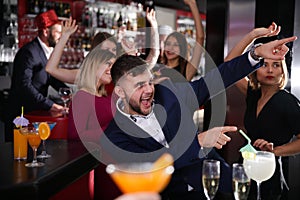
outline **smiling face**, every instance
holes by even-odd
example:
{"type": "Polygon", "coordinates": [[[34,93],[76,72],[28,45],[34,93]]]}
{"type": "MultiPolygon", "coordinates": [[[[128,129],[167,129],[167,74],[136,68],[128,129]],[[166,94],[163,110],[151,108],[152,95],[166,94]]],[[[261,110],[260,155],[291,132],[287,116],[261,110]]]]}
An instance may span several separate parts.
{"type": "Polygon", "coordinates": [[[112,79],[111,80],[111,75],[110,71],[112,66],[115,61],[115,58],[111,58],[111,59],[103,63],[101,63],[96,73],[97,87],[100,87],[100,85],[105,85],[110,83],[112,79]]]}
{"type": "Polygon", "coordinates": [[[118,96],[121,97],[124,103],[124,112],[129,113],[127,114],[143,115],[147,115],[151,112],[154,95],[154,91],[153,78],[149,70],[147,70],[142,73],[135,76],[131,75],[133,74],[128,74],[122,77],[116,87],[115,90],[118,96]]]}
{"type": "Polygon", "coordinates": [[[284,70],[283,72],[282,62],[280,61],[268,59],[265,59],[264,62],[263,66],[258,69],[256,73],[256,77],[261,86],[280,86],[284,80],[283,81],[284,75],[284,70]]]}
{"type": "Polygon", "coordinates": [[[168,60],[177,59],[179,58],[180,52],[180,45],[175,37],[171,36],[170,37],[169,36],[165,42],[164,49],[164,51],[165,55],[168,60]]]}

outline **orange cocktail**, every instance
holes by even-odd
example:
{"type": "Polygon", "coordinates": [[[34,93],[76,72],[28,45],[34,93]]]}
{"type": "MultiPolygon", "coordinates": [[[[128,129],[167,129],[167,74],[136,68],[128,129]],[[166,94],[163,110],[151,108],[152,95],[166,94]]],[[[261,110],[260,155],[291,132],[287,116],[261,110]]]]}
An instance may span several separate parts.
{"type": "Polygon", "coordinates": [[[123,193],[128,193],[144,191],[156,192],[160,192],[166,187],[170,180],[171,176],[174,171],[173,162],[169,163],[164,163],[163,165],[154,163],[147,162],[145,163],[136,163],[116,164],[118,165],[111,164],[107,166],[107,173],[109,173],[113,180],[118,186],[123,193]]]}
{"type": "Polygon", "coordinates": [[[29,144],[33,149],[37,149],[39,146],[41,142],[41,139],[39,135],[37,134],[28,134],[27,137],[29,144]]]}
{"type": "Polygon", "coordinates": [[[19,129],[14,129],[14,159],[20,160],[24,160],[27,159],[27,155],[28,149],[27,139],[26,135],[22,134],[19,129]]]}
{"type": "Polygon", "coordinates": [[[30,163],[26,163],[25,166],[28,167],[40,167],[45,165],[45,163],[39,162],[37,160],[37,149],[39,146],[41,142],[41,139],[37,129],[33,127],[23,127],[25,128],[21,128],[20,131],[25,134],[26,134],[28,142],[31,147],[33,151],[33,161],[30,163]]]}

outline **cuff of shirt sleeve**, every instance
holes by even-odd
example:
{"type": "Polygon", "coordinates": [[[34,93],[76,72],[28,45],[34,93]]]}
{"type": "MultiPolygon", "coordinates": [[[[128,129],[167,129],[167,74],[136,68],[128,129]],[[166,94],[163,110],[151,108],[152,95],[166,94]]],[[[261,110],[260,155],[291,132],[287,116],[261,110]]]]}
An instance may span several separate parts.
{"type": "Polygon", "coordinates": [[[202,158],[207,158],[208,153],[209,153],[212,148],[209,148],[201,147],[199,152],[199,156],[200,160],[202,158]]]}
{"type": "Polygon", "coordinates": [[[260,61],[254,60],[250,54],[250,50],[248,53],[248,59],[251,65],[253,66],[257,65],[260,61]]]}

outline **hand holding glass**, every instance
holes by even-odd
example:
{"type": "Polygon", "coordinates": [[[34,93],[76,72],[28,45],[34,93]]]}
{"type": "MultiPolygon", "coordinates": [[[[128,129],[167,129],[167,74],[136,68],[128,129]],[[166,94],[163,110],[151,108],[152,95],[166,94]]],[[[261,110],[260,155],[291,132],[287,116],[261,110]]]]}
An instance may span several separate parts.
{"type": "Polygon", "coordinates": [[[60,97],[64,103],[64,110],[67,114],[68,113],[67,108],[67,102],[71,99],[72,95],[72,89],[70,88],[59,88],[59,89],[58,93],[60,97]]]}
{"type": "Polygon", "coordinates": [[[220,176],[220,161],[214,160],[204,160],[203,164],[202,173],[202,181],[205,195],[209,200],[214,198],[218,189],[220,176]]]}
{"type": "Polygon", "coordinates": [[[250,178],[248,178],[246,174],[244,169],[243,164],[235,163],[234,162],[232,169],[232,180],[234,196],[236,200],[247,200],[250,188],[250,178]]]}
{"type": "Polygon", "coordinates": [[[273,153],[264,151],[258,151],[254,159],[244,159],[243,164],[247,176],[257,182],[257,200],[261,200],[260,191],[260,186],[261,182],[265,181],[271,178],[273,175],[275,171],[276,165],[275,161],[275,157],[273,153]]]}

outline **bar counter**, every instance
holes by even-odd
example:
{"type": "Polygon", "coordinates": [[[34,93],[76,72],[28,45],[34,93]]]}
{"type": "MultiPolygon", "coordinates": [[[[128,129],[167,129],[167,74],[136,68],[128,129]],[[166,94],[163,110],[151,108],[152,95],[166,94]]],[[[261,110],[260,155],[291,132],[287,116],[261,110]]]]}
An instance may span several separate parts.
{"type": "MultiPolygon", "coordinates": [[[[10,197],[7,199],[47,199],[75,181],[99,165],[98,160],[90,153],[85,148],[80,141],[76,142],[75,141],[57,140],[47,140],[46,143],[47,151],[52,157],[41,161],[45,162],[45,166],[37,168],[31,168],[25,167],[25,163],[32,161],[32,150],[30,151],[28,161],[17,161],[13,159],[13,143],[4,143],[0,144],[0,190],[1,200],[4,197],[10,197]]],[[[96,148],[92,153],[96,155],[99,153],[96,148]]]]}

